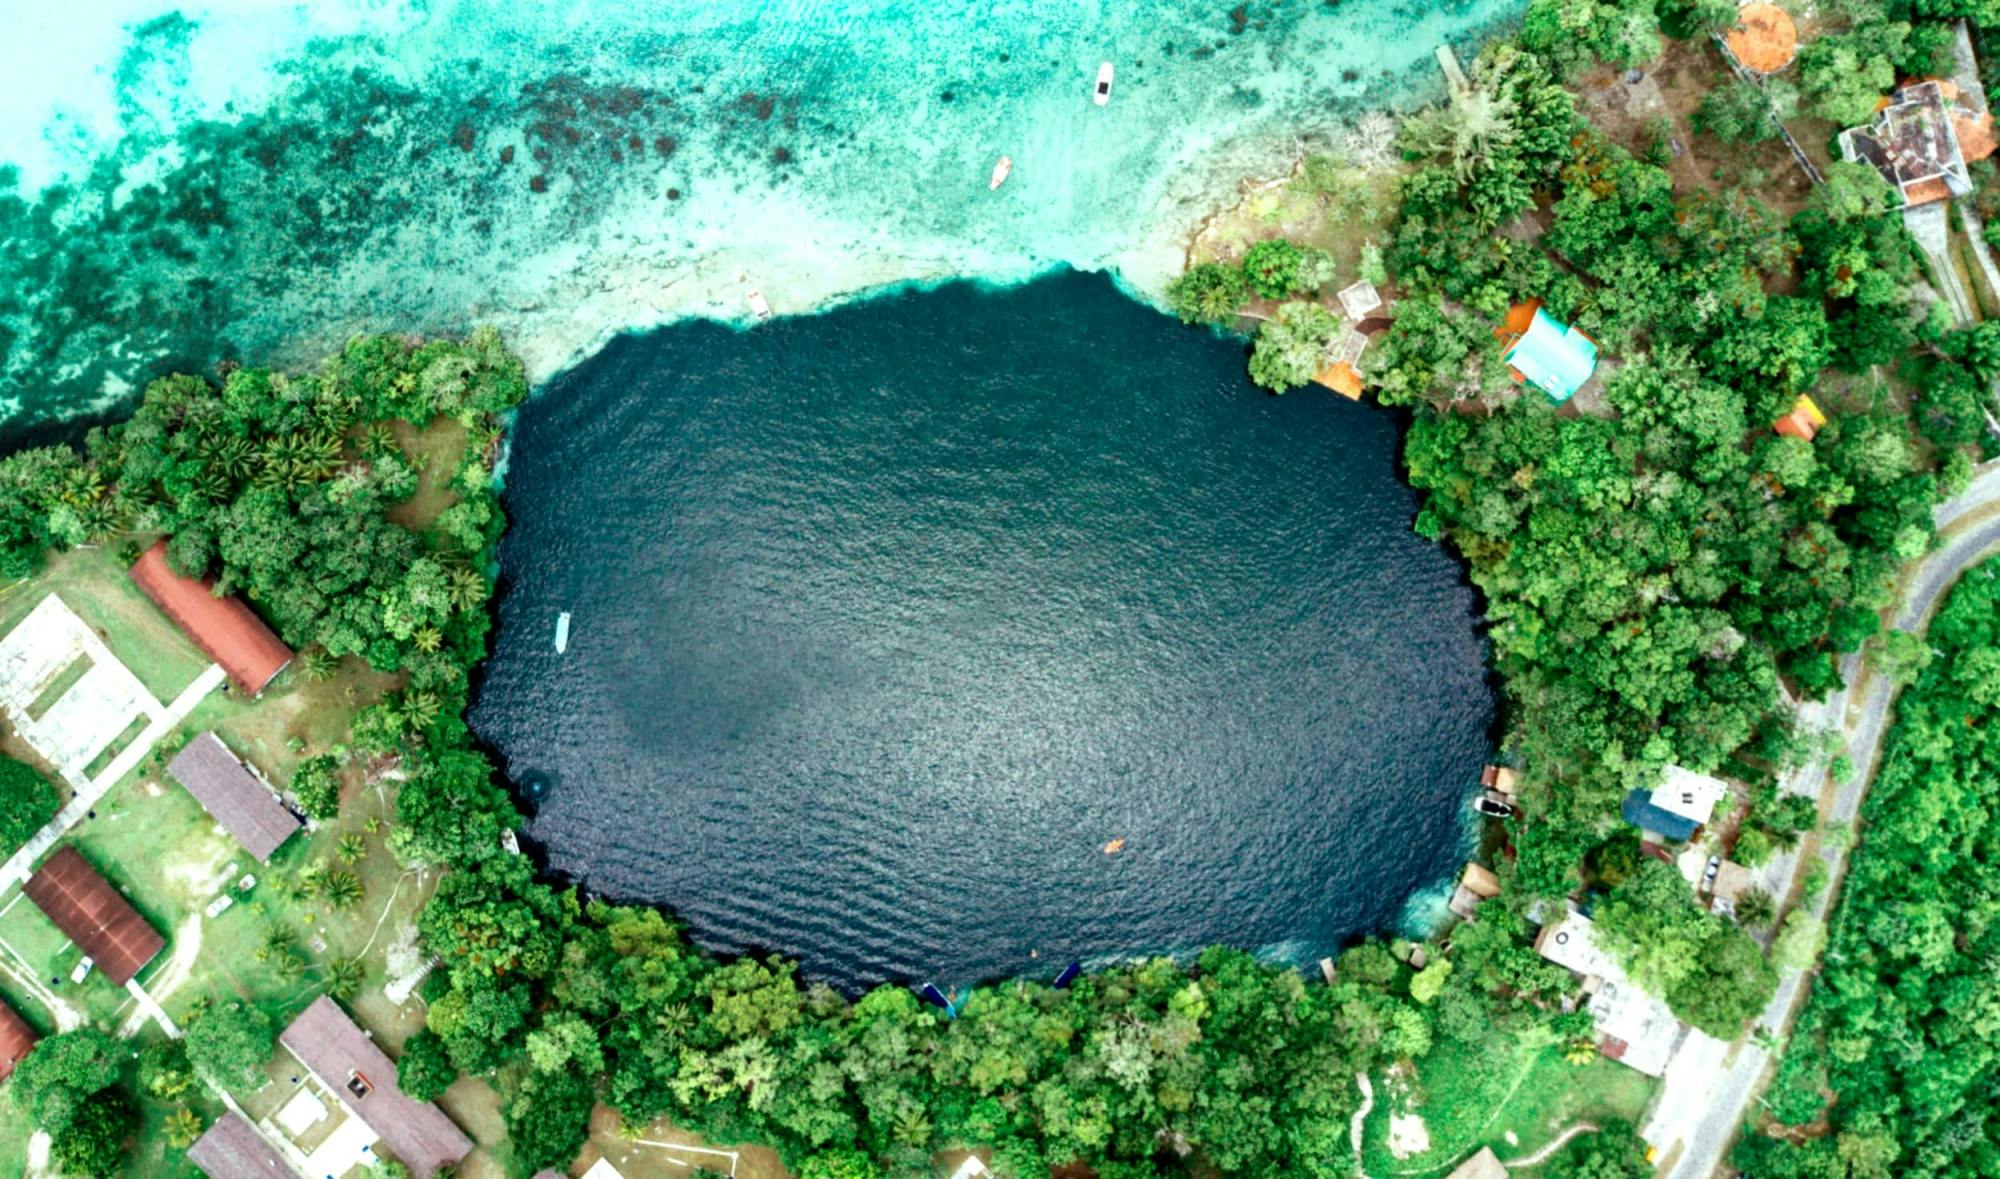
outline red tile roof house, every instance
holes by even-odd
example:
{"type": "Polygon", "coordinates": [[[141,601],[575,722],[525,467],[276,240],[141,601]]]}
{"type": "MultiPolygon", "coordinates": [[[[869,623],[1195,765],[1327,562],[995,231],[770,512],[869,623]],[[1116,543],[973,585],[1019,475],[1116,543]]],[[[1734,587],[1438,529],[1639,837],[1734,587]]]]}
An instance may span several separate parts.
{"type": "Polygon", "coordinates": [[[271,854],[302,826],[301,821],[281,804],[275,793],[237,758],[213,732],[203,732],[191,740],[168,766],[168,771],[254,858],[267,863],[271,854]]]}
{"type": "Polygon", "coordinates": [[[254,698],[292,661],[293,653],[247,605],[235,597],[216,598],[212,580],[187,578],[175,573],[166,561],[166,543],[163,539],[147,550],[133,566],[129,574],[142,591],[186,633],[211,661],[219,664],[243,693],[254,698]]]}
{"type": "Polygon", "coordinates": [[[439,1167],[457,1164],[473,1149],[473,1142],[434,1104],[410,1099],[397,1088],[395,1064],[331,997],[321,996],[286,1028],[279,1041],[326,1088],[379,1137],[381,1146],[418,1179],[428,1179],[439,1167]]]}
{"type": "Polygon", "coordinates": [[[38,1034],[20,1015],[4,1002],[0,1000],[0,1082],[4,1082],[11,1074],[17,1064],[23,1059],[39,1040],[38,1034]]]}
{"type": "Polygon", "coordinates": [[[231,1111],[223,1114],[187,1151],[187,1157],[210,1179],[297,1179],[298,1172],[280,1156],[253,1125],[239,1113],[231,1111]]]}
{"type": "Polygon", "coordinates": [[[73,846],[64,846],[50,856],[23,886],[23,893],[74,943],[81,948],[108,980],[121,988],[163,949],[164,939],[73,846]]]}

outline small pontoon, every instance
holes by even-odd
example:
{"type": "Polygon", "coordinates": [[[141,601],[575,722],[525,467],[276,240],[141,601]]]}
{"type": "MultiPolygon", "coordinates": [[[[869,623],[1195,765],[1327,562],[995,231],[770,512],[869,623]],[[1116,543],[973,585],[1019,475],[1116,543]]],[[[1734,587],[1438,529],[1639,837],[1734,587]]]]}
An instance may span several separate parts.
{"type": "Polygon", "coordinates": [[[1094,94],[1094,104],[1100,106],[1105,106],[1108,102],[1113,82],[1114,72],[1113,62],[1107,61],[1101,65],[1097,75],[1094,94]]]}
{"type": "Polygon", "coordinates": [[[747,293],[747,300],[758,321],[768,321],[772,316],[772,310],[768,302],[759,290],[753,289],[747,293]]]}
{"type": "Polygon", "coordinates": [[[568,643],[571,620],[571,614],[565,611],[560,613],[555,625],[554,640],[554,649],[559,654],[565,653],[568,643]]]}

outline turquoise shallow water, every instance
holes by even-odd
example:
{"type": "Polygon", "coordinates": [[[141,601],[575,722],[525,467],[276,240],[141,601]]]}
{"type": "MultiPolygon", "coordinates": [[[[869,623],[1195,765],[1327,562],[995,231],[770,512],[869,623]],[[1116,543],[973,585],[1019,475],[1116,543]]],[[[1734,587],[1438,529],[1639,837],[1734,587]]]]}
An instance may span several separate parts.
{"type": "Polygon", "coordinates": [[[1282,167],[1301,142],[1334,143],[1345,120],[1437,91],[1434,45],[1471,40],[1517,13],[1512,0],[1187,3],[650,2],[500,4],[485,0],[164,3],[97,0],[55,6],[0,0],[0,165],[0,414],[16,422],[82,414],[163,368],[231,357],[296,360],[363,328],[435,331],[494,321],[545,378],[621,329],[698,314],[742,318],[752,286],[784,313],[895,284],[964,275],[1017,280],[1057,266],[1112,270],[1143,291],[1177,268],[1183,236],[1249,175],[1282,167]],[[1104,59],[1119,69],[1111,105],[1090,105],[1090,80],[1104,59]],[[1000,153],[1017,161],[1013,180],[991,195],[985,178],[1000,153]]]}
{"type": "Polygon", "coordinates": [[[1473,593],[1447,552],[1409,532],[1416,496],[1396,478],[1394,417],[1329,395],[1272,398],[1248,385],[1239,347],[1133,304],[1101,276],[1067,274],[996,292],[959,284],[742,332],[686,324],[615,342],[521,410],[509,474],[498,637],[471,719],[519,782],[551,784],[529,831],[555,868],[613,896],[666,902],[711,946],[778,948],[840,984],[1054,973],[1065,962],[1233,943],[1304,963],[1360,933],[1392,930],[1469,852],[1469,807],[1493,714],[1473,593]],[[574,614],[567,653],[554,652],[551,627],[560,611],[574,614]]]}

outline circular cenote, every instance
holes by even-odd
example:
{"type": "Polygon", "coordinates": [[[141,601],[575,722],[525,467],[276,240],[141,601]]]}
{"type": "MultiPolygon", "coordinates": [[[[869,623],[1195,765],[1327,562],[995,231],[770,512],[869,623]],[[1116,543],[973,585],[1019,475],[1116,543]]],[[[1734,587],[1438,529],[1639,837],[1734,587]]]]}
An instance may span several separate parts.
{"type": "Polygon", "coordinates": [[[530,829],[555,869],[610,897],[665,903],[710,947],[780,951],[835,984],[1053,973],[1065,962],[1232,943],[1302,962],[1356,934],[1396,927],[1411,897],[1444,881],[1465,851],[1467,806],[1493,714],[1472,590],[1447,552],[1409,532],[1416,498],[1397,478],[1394,417],[1315,392],[1273,399],[1248,384],[1239,345],[1182,326],[1122,296],[1103,278],[1067,273],[996,293],[964,283],[742,331],[696,322],[616,341],[523,407],[513,435],[499,631],[472,719],[516,779],[545,787],[530,829]],[[572,613],[567,652],[554,650],[555,621],[572,613]]]}

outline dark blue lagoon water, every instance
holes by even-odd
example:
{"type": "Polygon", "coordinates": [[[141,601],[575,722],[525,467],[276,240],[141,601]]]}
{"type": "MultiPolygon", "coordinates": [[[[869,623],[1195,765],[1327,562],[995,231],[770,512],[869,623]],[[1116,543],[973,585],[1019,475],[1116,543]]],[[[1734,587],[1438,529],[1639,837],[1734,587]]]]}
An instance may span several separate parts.
{"type": "Polygon", "coordinates": [[[998,293],[960,284],[743,331],[700,322],[618,340],[524,407],[513,440],[498,643],[472,719],[515,776],[554,782],[531,828],[555,868],[610,896],[666,903],[710,946],[773,949],[802,959],[806,973],[850,986],[892,978],[956,980],[1057,969],[1064,961],[1232,943],[1304,960],[1355,934],[1396,926],[1412,894],[1438,885],[1465,851],[1465,818],[1493,710],[1470,591],[1448,553],[1408,531],[1416,502],[1396,474],[1397,425],[1386,412],[1312,393],[1272,399],[1246,383],[1240,347],[1156,315],[1099,278],[1069,273],[998,293]],[[552,650],[552,624],[563,609],[575,616],[567,655],[552,650]]]}

